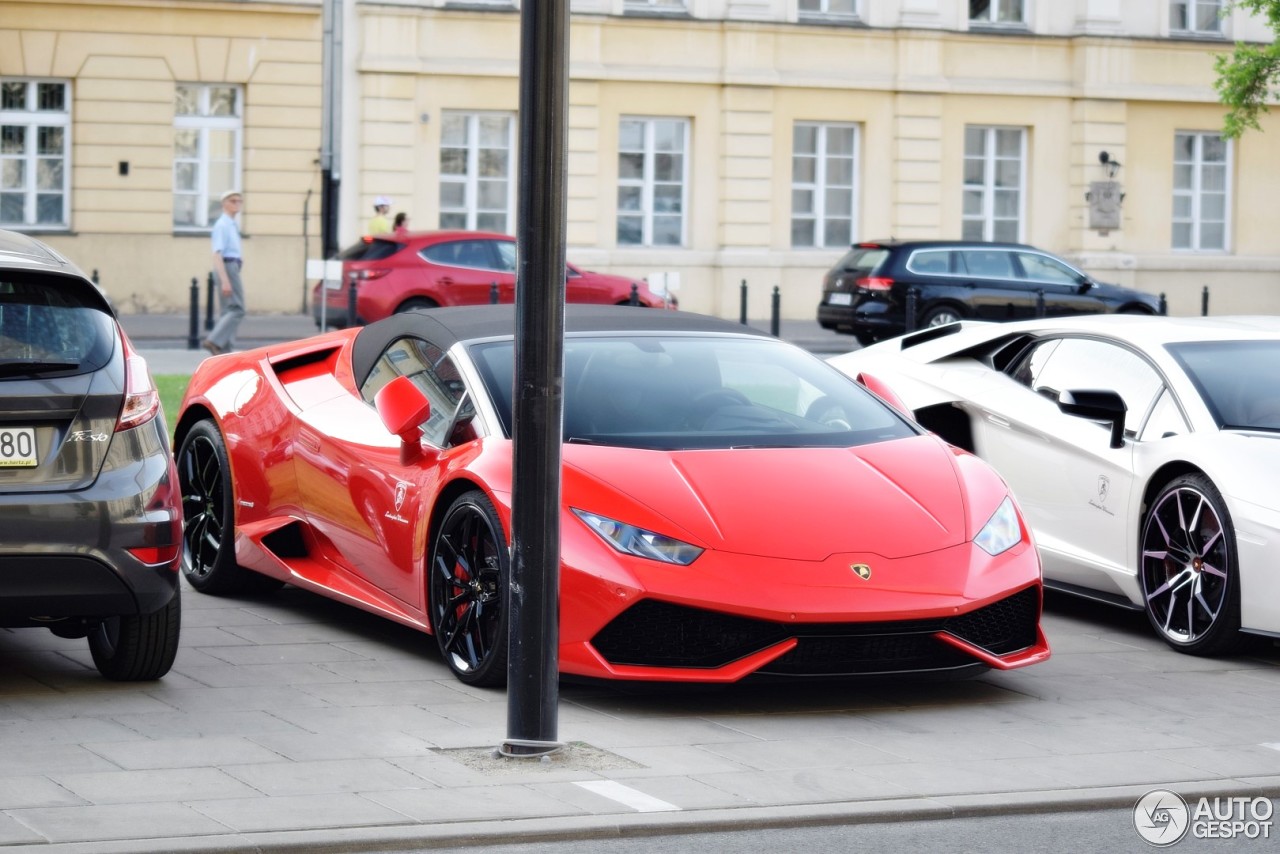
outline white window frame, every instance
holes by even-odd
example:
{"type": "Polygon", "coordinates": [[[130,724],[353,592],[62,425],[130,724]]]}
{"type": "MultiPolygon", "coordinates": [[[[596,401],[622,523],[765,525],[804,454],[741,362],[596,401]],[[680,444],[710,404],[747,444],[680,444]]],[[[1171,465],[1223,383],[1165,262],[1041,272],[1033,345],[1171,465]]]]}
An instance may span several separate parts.
{"type": "Polygon", "coordinates": [[[852,6],[852,10],[832,10],[832,5],[835,0],[796,0],[797,18],[800,22],[808,22],[821,21],[854,23],[862,20],[862,8],[865,0],[845,0],[846,4],[852,6]],[[804,8],[806,2],[811,4],[816,8],[804,8]]]}
{"type": "Polygon", "coordinates": [[[0,148],[0,163],[20,161],[24,164],[21,187],[0,188],[5,195],[20,192],[23,196],[23,215],[21,220],[0,221],[0,227],[29,231],[52,230],[66,230],[69,226],[69,211],[72,142],[71,138],[72,88],[69,79],[4,77],[0,81],[5,84],[22,83],[26,86],[25,102],[28,106],[21,109],[0,110],[0,125],[25,127],[25,152],[7,155],[0,148]],[[40,160],[57,159],[52,156],[39,154],[39,135],[41,128],[63,128],[62,173],[61,187],[40,188],[38,184],[40,160]],[[38,89],[39,85],[59,85],[63,87],[63,111],[43,111],[38,108],[38,89]],[[38,196],[60,194],[62,202],[60,216],[57,222],[38,222],[38,196]]]}
{"type": "Polygon", "coordinates": [[[1203,154],[1205,141],[1211,138],[1221,139],[1221,133],[1210,131],[1175,131],[1173,189],[1174,209],[1171,213],[1171,248],[1178,252],[1223,253],[1231,251],[1231,224],[1233,165],[1233,145],[1231,140],[1223,139],[1225,153],[1223,161],[1206,161],[1203,154]],[[1206,191],[1203,185],[1206,166],[1220,166],[1224,169],[1222,192],[1206,191]],[[1222,195],[1223,213],[1221,220],[1206,220],[1203,215],[1204,202],[1208,195],[1222,195]],[[1204,225],[1213,223],[1222,225],[1222,246],[1205,246],[1203,242],[1204,225]],[[1188,136],[1194,140],[1191,161],[1178,160],[1178,138],[1188,136]],[[1191,170],[1191,187],[1177,187],[1176,172],[1179,166],[1189,166],[1191,170]],[[1177,225],[1190,225],[1190,239],[1187,245],[1178,245],[1176,230],[1177,225]],[[1181,217],[1176,214],[1176,205],[1179,198],[1189,198],[1190,215],[1181,217]]]}
{"type": "MultiPolygon", "coordinates": [[[[442,168],[439,175],[438,224],[445,229],[443,220],[446,215],[465,215],[465,230],[478,230],[478,218],[483,214],[502,214],[505,221],[505,229],[486,229],[514,235],[516,188],[516,113],[507,111],[460,110],[444,110],[441,115],[443,128],[445,118],[463,118],[466,123],[466,141],[463,147],[466,155],[465,173],[461,175],[445,174],[442,168]],[[508,188],[502,210],[480,207],[480,156],[483,148],[480,144],[479,124],[483,118],[501,118],[507,121],[506,145],[507,157],[507,170],[504,176],[508,188]],[[464,189],[464,201],[461,207],[446,207],[442,197],[445,185],[462,185],[464,189]]],[[[445,149],[459,146],[446,145],[442,137],[440,145],[440,159],[443,160],[445,149]]]]}
{"type": "Polygon", "coordinates": [[[1171,34],[1224,37],[1223,4],[1222,0],[1169,0],[1169,29],[1171,34]],[[1199,25],[1199,12],[1201,8],[1211,8],[1216,10],[1211,26],[1203,27],[1199,25]],[[1182,26],[1175,25],[1175,12],[1181,8],[1186,24],[1182,26]]]}
{"type": "Polygon", "coordinates": [[[814,203],[812,213],[796,213],[793,200],[791,213],[792,233],[791,244],[793,249],[815,249],[848,248],[858,231],[858,208],[861,153],[861,128],[857,123],[837,122],[797,121],[793,124],[792,176],[791,191],[812,191],[814,203]],[[827,152],[828,135],[832,129],[851,130],[852,136],[850,183],[846,185],[834,185],[829,182],[827,170],[829,159],[827,152]],[[831,244],[826,241],[827,222],[838,217],[848,219],[850,228],[846,239],[831,244]],[[803,127],[815,128],[815,152],[798,152],[794,147],[795,131],[803,127]],[[814,178],[813,182],[797,181],[794,176],[794,164],[801,155],[815,158],[814,178]],[[832,211],[827,210],[827,190],[846,189],[850,191],[850,206],[848,210],[832,211]],[[814,241],[808,245],[795,242],[794,227],[797,220],[812,220],[814,224],[814,241]]]}
{"type": "Polygon", "coordinates": [[[990,0],[987,10],[975,16],[970,10],[969,19],[970,24],[982,27],[1027,27],[1029,19],[1028,0],[1017,0],[1019,18],[1015,20],[1001,15],[1001,0],[990,0]]]}
{"type": "Polygon", "coordinates": [[[964,234],[964,224],[977,221],[982,223],[982,240],[989,241],[995,240],[995,225],[997,221],[995,210],[996,190],[1009,188],[997,188],[995,180],[999,161],[1011,159],[998,156],[996,152],[997,133],[1015,131],[1019,134],[1016,235],[1009,240],[1020,242],[1024,241],[1025,227],[1027,146],[1028,133],[1025,127],[1003,126],[969,125],[965,127],[965,143],[964,158],[965,164],[977,157],[968,150],[968,131],[977,130],[984,132],[985,142],[982,155],[983,167],[983,179],[981,183],[971,183],[965,178],[962,188],[961,218],[963,239],[976,239],[964,234]],[[963,193],[981,192],[981,212],[976,215],[965,213],[963,193]]]}
{"type": "MultiPolygon", "coordinates": [[[[642,176],[638,178],[624,178],[619,175],[617,181],[619,191],[625,187],[638,187],[641,191],[641,205],[639,213],[642,226],[642,234],[640,243],[624,243],[619,240],[618,230],[615,222],[615,242],[620,247],[685,247],[687,243],[689,213],[688,200],[689,191],[691,120],[685,117],[663,116],[621,116],[619,122],[619,129],[623,122],[640,122],[644,124],[642,150],[627,152],[643,154],[642,176]],[[681,129],[680,220],[680,241],[676,244],[657,244],[653,243],[655,214],[654,203],[654,191],[656,186],[654,161],[656,156],[655,131],[657,122],[674,122],[679,124],[681,129]]],[[[614,207],[617,218],[625,216],[635,218],[637,212],[614,207]]],[[[619,139],[619,157],[624,153],[619,139]]]]}
{"type": "Polygon", "coordinates": [[[174,196],[173,225],[175,231],[209,231],[220,214],[219,209],[214,203],[225,189],[242,189],[243,147],[243,120],[245,108],[244,88],[235,84],[216,83],[178,82],[175,87],[175,106],[177,87],[186,87],[196,90],[199,113],[192,115],[180,115],[175,111],[174,122],[172,191],[174,196]],[[210,186],[210,166],[209,135],[210,131],[231,131],[233,136],[232,153],[232,187],[220,188],[210,186]],[[235,92],[235,114],[231,116],[209,116],[210,97],[213,89],[229,89],[235,92]],[[193,130],[197,132],[197,156],[193,158],[179,158],[176,151],[176,135],[179,130],[193,130]],[[181,196],[195,196],[195,223],[181,223],[177,222],[178,200],[181,196]],[[196,163],[196,185],[194,189],[179,188],[177,181],[178,166],[182,163],[196,163]]]}
{"type": "Polygon", "coordinates": [[[634,13],[657,15],[688,15],[690,11],[688,0],[623,0],[623,14],[634,13]]]}

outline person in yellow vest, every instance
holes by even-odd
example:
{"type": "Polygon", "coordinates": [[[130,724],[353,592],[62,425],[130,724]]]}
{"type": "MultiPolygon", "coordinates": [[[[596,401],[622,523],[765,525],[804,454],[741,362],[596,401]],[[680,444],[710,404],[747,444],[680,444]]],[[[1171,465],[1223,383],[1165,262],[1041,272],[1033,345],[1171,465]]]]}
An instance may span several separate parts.
{"type": "Polygon", "coordinates": [[[375,216],[369,221],[367,231],[368,235],[375,235],[391,233],[393,229],[391,221],[388,216],[392,202],[390,198],[383,196],[378,196],[374,202],[375,216]]]}

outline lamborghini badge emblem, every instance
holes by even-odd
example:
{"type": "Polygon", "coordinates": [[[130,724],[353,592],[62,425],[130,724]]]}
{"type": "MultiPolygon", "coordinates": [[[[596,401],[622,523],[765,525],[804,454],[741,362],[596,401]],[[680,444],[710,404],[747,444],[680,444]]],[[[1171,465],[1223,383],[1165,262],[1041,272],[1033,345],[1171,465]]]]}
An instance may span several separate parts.
{"type": "Polygon", "coordinates": [[[869,580],[871,576],[871,569],[869,565],[861,563],[850,565],[851,570],[862,580],[869,580]]]}

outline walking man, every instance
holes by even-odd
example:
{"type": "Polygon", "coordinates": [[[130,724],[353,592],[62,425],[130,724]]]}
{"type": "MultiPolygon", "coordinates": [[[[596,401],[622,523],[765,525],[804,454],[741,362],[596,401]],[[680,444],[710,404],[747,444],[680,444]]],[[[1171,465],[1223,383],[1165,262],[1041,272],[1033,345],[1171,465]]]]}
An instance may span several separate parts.
{"type": "Polygon", "coordinates": [[[241,209],[243,200],[240,191],[232,189],[221,194],[222,214],[215,223],[211,232],[214,272],[220,284],[220,315],[216,324],[202,344],[214,356],[234,349],[237,330],[245,314],[245,301],[241,273],[243,265],[240,232],[236,217],[241,209]]]}

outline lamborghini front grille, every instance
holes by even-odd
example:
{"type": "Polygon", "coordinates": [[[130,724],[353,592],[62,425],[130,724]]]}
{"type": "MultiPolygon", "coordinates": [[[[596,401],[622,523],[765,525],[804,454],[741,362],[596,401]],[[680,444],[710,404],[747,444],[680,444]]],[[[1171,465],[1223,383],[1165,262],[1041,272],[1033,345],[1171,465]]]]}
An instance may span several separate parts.
{"type": "Polygon", "coordinates": [[[593,638],[593,647],[614,665],[699,669],[720,667],[794,636],[798,646],[761,669],[761,673],[804,676],[869,674],[953,669],[976,663],[976,659],[934,637],[941,630],[999,656],[1034,645],[1040,605],[1039,591],[1032,587],[980,609],[954,617],[909,621],[862,623],[786,624],[749,618],[654,600],[642,600],[618,616],[593,638]]]}

